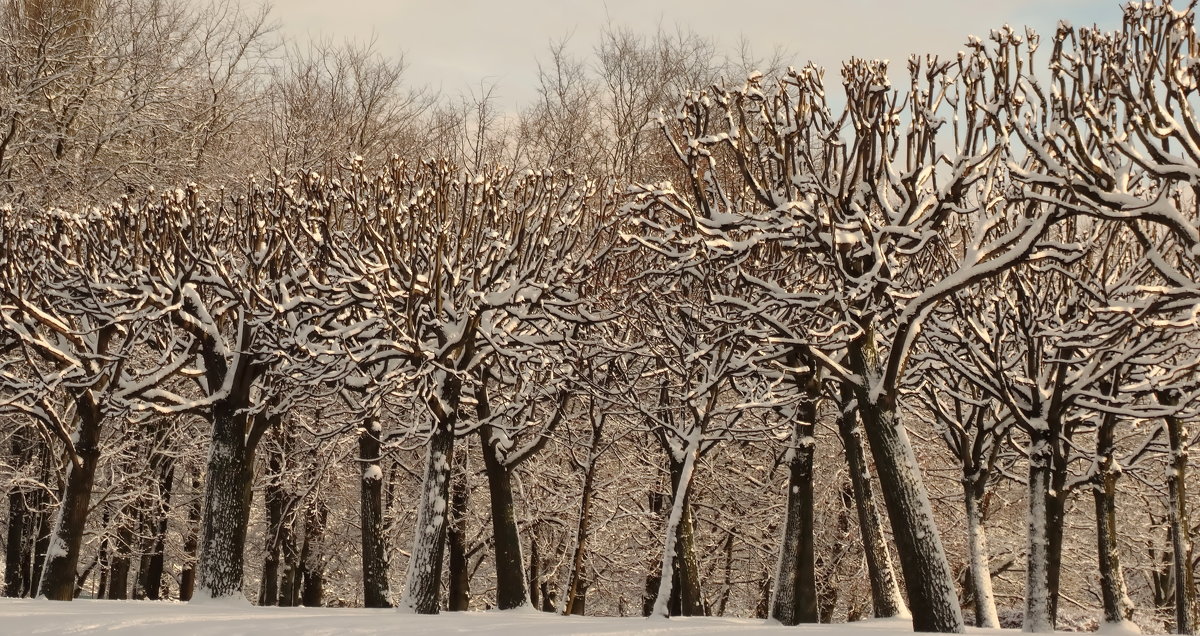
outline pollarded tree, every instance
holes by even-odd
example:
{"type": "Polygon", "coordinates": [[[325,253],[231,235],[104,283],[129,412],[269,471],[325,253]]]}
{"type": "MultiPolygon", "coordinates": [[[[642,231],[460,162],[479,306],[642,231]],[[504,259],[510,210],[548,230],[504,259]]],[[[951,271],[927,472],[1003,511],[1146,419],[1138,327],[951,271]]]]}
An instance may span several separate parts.
{"type": "MultiPolygon", "coordinates": [[[[0,379],[8,395],[0,405],[0,410],[29,416],[64,445],[69,461],[65,486],[39,586],[39,595],[67,601],[74,597],[76,569],[100,453],[100,439],[105,420],[128,411],[129,400],[155,385],[153,380],[130,385],[137,350],[153,340],[154,324],[160,312],[145,309],[142,275],[151,253],[138,230],[145,217],[126,201],[113,207],[74,214],[58,211],[35,217],[9,208],[1,212],[6,253],[21,256],[4,260],[2,264],[9,284],[0,289],[0,324],[13,338],[20,355],[0,368],[0,379]]],[[[165,361],[187,348],[183,343],[171,343],[162,350],[165,361]]]]}
{"type": "Polygon", "coordinates": [[[359,235],[361,250],[352,269],[377,304],[387,343],[372,355],[378,360],[403,360],[407,385],[429,414],[428,425],[421,428],[429,440],[413,550],[401,609],[423,613],[437,613],[446,527],[450,467],[463,396],[472,394],[477,375],[497,356],[523,357],[520,337],[524,330],[536,331],[544,322],[578,318],[582,301],[577,289],[607,237],[588,218],[603,219],[601,196],[595,185],[566,173],[528,172],[520,176],[500,167],[471,175],[446,162],[430,162],[411,170],[397,163],[373,178],[359,178],[343,186],[356,208],[365,212],[359,235]]]}
{"type": "Polygon", "coordinates": [[[801,342],[809,358],[853,390],[879,474],[896,541],[917,629],[959,632],[962,628],[957,597],[914,455],[897,408],[901,381],[913,342],[931,308],[947,296],[1016,265],[1033,252],[1045,229],[1062,218],[1046,205],[1006,196],[1005,150],[1007,134],[991,112],[1008,96],[993,89],[1009,70],[1006,63],[975,54],[953,62],[914,58],[910,63],[911,88],[903,92],[891,90],[884,63],[855,60],[843,66],[847,105],[836,115],[828,105],[822,71],[811,67],[789,74],[772,90],[764,90],[758,76],[736,91],[715,87],[687,98],[673,116],[660,118],[661,128],[690,179],[685,184],[645,186],[638,196],[675,217],[675,227],[688,229],[736,254],[764,241],[779,249],[804,252],[814,269],[806,278],[752,280],[762,295],[806,314],[808,329],[801,342]],[[943,250],[956,254],[949,268],[935,268],[930,255],[943,250]]]}

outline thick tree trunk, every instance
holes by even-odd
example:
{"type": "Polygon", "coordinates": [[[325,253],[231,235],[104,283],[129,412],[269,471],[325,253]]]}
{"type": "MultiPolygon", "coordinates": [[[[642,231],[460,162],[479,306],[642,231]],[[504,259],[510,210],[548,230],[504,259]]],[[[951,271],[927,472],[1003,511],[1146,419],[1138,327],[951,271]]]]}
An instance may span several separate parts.
{"type": "Polygon", "coordinates": [[[381,429],[379,420],[372,416],[359,431],[359,455],[362,471],[360,479],[360,508],[361,546],[364,593],[364,605],[371,608],[391,607],[388,573],[389,569],[383,517],[382,496],[383,476],[381,462],[381,429]]]}
{"type": "Polygon", "coordinates": [[[269,450],[267,460],[267,484],[265,494],[267,521],[264,562],[258,599],[258,606],[277,605],[279,596],[279,570],[281,550],[281,542],[284,534],[285,516],[288,497],[282,483],[285,443],[280,435],[280,446],[269,450]]]}
{"type": "Polygon", "coordinates": [[[818,622],[813,526],[813,487],[814,433],[817,401],[810,399],[803,403],[794,417],[792,438],[789,450],[789,475],[783,537],[770,616],[785,625],[818,622]]]}
{"type": "Polygon", "coordinates": [[[438,614],[440,609],[440,588],[447,530],[447,508],[457,406],[456,399],[436,424],[429,445],[418,511],[418,521],[415,529],[414,546],[408,568],[404,595],[399,605],[400,610],[423,614],[438,614]]]}
{"type": "Polygon", "coordinates": [[[967,542],[971,582],[974,598],[975,619],[977,627],[996,629],[1000,627],[993,589],[989,561],[990,557],[986,531],[983,524],[983,509],[982,504],[983,484],[977,476],[964,476],[963,481],[967,542]]]}
{"type": "Polygon", "coordinates": [[[53,535],[46,552],[45,562],[39,587],[39,595],[52,600],[72,600],[74,595],[79,554],[91,499],[95,473],[99,458],[100,408],[88,398],[82,398],[76,401],[79,422],[78,437],[74,447],[79,460],[69,463],[64,493],[54,525],[53,535]]]}
{"type": "Polygon", "coordinates": [[[134,522],[132,511],[127,508],[118,516],[120,525],[117,532],[113,556],[111,560],[108,590],[106,598],[113,600],[124,600],[128,599],[130,569],[131,565],[131,553],[133,541],[133,531],[131,527],[134,522]]]}
{"type": "MultiPolygon", "coordinates": [[[[33,525],[32,492],[25,487],[13,485],[8,494],[9,507],[5,555],[4,596],[14,598],[28,594],[27,576],[23,576],[23,570],[28,570],[31,551],[27,548],[32,544],[28,537],[37,529],[33,525]]],[[[32,461],[33,455],[32,451],[37,442],[31,426],[18,426],[10,440],[14,466],[26,466],[32,461]]]]}
{"type": "Polygon", "coordinates": [[[453,468],[451,478],[450,517],[448,521],[448,599],[447,606],[450,611],[468,611],[470,602],[470,576],[467,549],[467,538],[466,517],[468,509],[468,483],[469,467],[467,462],[468,452],[459,452],[454,454],[453,468]]]}
{"type": "Polygon", "coordinates": [[[9,494],[9,508],[5,555],[5,565],[4,596],[15,598],[21,596],[21,566],[27,556],[24,552],[27,511],[24,491],[18,487],[13,487],[9,494]]]}
{"type": "Polygon", "coordinates": [[[497,607],[502,610],[519,608],[529,603],[523,573],[524,569],[519,532],[516,520],[515,505],[512,490],[510,469],[497,457],[496,440],[491,426],[482,426],[480,432],[485,468],[488,481],[495,550],[497,582],[497,607]]]}
{"type": "Polygon", "coordinates": [[[194,593],[199,546],[198,531],[202,515],[200,493],[201,483],[198,474],[191,479],[191,490],[192,500],[188,507],[188,514],[187,533],[184,541],[183,550],[188,559],[188,564],[182,569],[180,577],[179,600],[185,602],[190,601],[194,593]]]}
{"type": "Polygon", "coordinates": [[[666,523],[664,550],[658,588],[653,608],[652,615],[665,618],[671,615],[702,616],[707,614],[700,586],[698,564],[695,553],[695,540],[690,508],[690,493],[699,446],[700,430],[695,430],[689,440],[682,459],[677,459],[668,451],[672,492],[672,507],[666,523]]]}
{"type": "Polygon", "coordinates": [[[1097,550],[1101,592],[1105,623],[1118,624],[1132,619],[1134,607],[1127,594],[1126,585],[1120,561],[1117,541],[1116,514],[1116,485],[1121,472],[1114,459],[1114,437],[1116,417],[1107,413],[1101,420],[1097,433],[1096,453],[1097,471],[1093,492],[1095,505],[1097,550]]]}
{"type": "Polygon", "coordinates": [[[838,423],[847,462],[872,593],[873,614],[877,619],[908,615],[893,566],[889,549],[876,503],[870,472],[866,460],[862,429],[859,423],[856,402],[851,392],[843,388],[838,423]]]}
{"type": "Polygon", "coordinates": [[[307,505],[305,519],[305,536],[301,555],[302,571],[301,604],[307,607],[318,607],[323,606],[325,573],[324,548],[324,536],[328,519],[328,507],[323,500],[318,499],[307,505]]]}
{"type": "Polygon", "coordinates": [[[154,538],[143,584],[143,588],[147,600],[159,600],[163,598],[162,587],[163,576],[165,569],[165,547],[169,521],[170,505],[174,476],[174,460],[168,460],[161,473],[160,492],[160,500],[153,523],[154,538]]]}
{"type": "Polygon", "coordinates": [[[869,392],[859,389],[857,393],[862,421],[874,460],[895,540],[915,631],[962,633],[964,627],[952,571],[944,552],[938,529],[932,516],[932,509],[907,432],[896,414],[894,396],[881,396],[877,402],[871,402],[869,392]]]}
{"type": "Polygon", "coordinates": [[[198,567],[198,588],[195,598],[204,599],[242,597],[245,542],[252,497],[253,461],[253,450],[246,445],[246,416],[238,412],[248,404],[246,399],[220,401],[214,408],[211,448],[208,461],[200,557],[198,567]]]}
{"type": "Polygon", "coordinates": [[[878,395],[870,385],[882,367],[874,342],[874,328],[864,324],[864,334],[849,347],[848,357],[853,369],[867,384],[853,386],[862,422],[875,464],[899,557],[915,631],[960,633],[965,630],[953,574],[945,554],[939,532],[932,515],[932,508],[907,431],[896,412],[898,387],[884,387],[878,395]]]}
{"type": "MultiPolygon", "coordinates": [[[[1171,568],[1174,580],[1175,632],[1181,634],[1195,634],[1197,627],[1195,612],[1195,582],[1192,567],[1192,549],[1186,491],[1186,472],[1188,460],[1186,432],[1181,420],[1173,414],[1165,418],[1170,453],[1167,477],[1169,502],[1168,525],[1172,551],[1171,568]]],[[[1174,395],[1162,392],[1158,397],[1161,403],[1172,406],[1178,403],[1174,395]]]]}
{"type": "Polygon", "coordinates": [[[1056,622],[1058,583],[1060,572],[1063,525],[1063,503],[1066,497],[1062,490],[1065,473],[1058,458],[1061,454],[1056,449],[1058,427],[1032,429],[1029,453],[1028,502],[1029,506],[1028,525],[1026,603],[1023,630],[1029,632],[1052,632],[1056,622]]]}
{"type": "Polygon", "coordinates": [[[303,572],[301,557],[302,551],[297,545],[294,527],[294,513],[300,502],[291,497],[287,505],[289,511],[281,527],[280,543],[281,549],[282,572],[280,578],[277,604],[286,607],[293,607],[300,604],[300,594],[303,572]]]}

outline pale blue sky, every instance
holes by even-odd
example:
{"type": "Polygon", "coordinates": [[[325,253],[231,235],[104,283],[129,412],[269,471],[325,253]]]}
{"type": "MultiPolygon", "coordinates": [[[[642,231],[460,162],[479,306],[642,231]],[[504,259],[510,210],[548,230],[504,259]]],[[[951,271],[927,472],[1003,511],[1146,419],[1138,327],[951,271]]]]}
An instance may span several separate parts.
{"type": "Polygon", "coordinates": [[[453,95],[471,89],[484,80],[497,84],[502,107],[516,109],[533,100],[538,58],[545,58],[548,43],[570,33],[572,49],[586,55],[595,45],[600,28],[607,20],[650,34],[660,22],[669,27],[681,23],[731,49],[743,34],[764,54],[779,44],[794,53],[796,64],[810,59],[833,70],[848,56],[887,58],[899,63],[913,52],[951,54],[960,49],[968,34],[986,35],[986,31],[1006,23],[1033,26],[1045,36],[1052,34],[1058,19],[1110,29],[1119,25],[1120,4],[1110,0],[997,0],[990,2],[955,0],[890,1],[880,0],[843,0],[839,2],[764,0],[606,0],[275,0],[274,8],[285,34],[301,40],[314,35],[336,40],[377,38],[377,50],[388,56],[406,55],[409,81],[417,85],[427,84],[453,95]]]}

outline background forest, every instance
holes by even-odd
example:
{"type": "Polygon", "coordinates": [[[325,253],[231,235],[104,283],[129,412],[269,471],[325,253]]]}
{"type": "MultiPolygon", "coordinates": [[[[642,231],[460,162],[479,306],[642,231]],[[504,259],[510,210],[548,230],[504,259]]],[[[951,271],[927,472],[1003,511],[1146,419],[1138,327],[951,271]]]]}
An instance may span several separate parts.
{"type": "Polygon", "coordinates": [[[1188,489],[1199,399],[1200,215],[1200,48],[1192,7],[1131,3],[1116,33],[1063,24],[1052,35],[1000,28],[951,59],[915,56],[899,66],[857,58],[829,71],[748,50],[729,60],[706,37],[680,29],[647,36],[613,25],[587,59],[553,44],[540,62],[540,100],[521,113],[500,112],[486,88],[457,98],[406,84],[403,63],[357,43],[300,45],[278,38],[270,12],[227,0],[204,4],[159,0],[2,0],[0,27],[0,480],[6,596],[166,599],[247,597],[262,605],[396,606],[418,612],[531,606],[560,614],[769,616],[786,624],[909,615],[918,631],[962,631],[964,624],[1088,630],[1101,623],[1195,633],[1196,487],[1188,489]]]}

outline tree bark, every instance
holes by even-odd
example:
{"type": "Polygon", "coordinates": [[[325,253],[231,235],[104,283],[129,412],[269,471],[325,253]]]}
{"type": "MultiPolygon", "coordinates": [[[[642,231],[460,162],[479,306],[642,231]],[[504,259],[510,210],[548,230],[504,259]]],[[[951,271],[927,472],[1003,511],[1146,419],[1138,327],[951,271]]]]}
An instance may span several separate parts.
{"type": "Polygon", "coordinates": [[[280,447],[269,449],[267,460],[267,484],[265,494],[267,521],[265,553],[258,600],[258,606],[277,605],[279,596],[279,570],[281,551],[281,542],[284,533],[285,516],[288,499],[282,483],[285,448],[286,442],[280,434],[279,439],[280,447]]]}
{"type": "Polygon", "coordinates": [[[1134,607],[1127,594],[1126,584],[1121,566],[1117,541],[1116,514],[1116,486],[1121,473],[1114,459],[1114,438],[1116,417],[1106,413],[1102,418],[1097,431],[1096,456],[1098,470],[1093,488],[1095,506],[1097,550],[1101,592],[1105,623],[1118,624],[1132,619],[1134,607]]]}
{"type": "Polygon", "coordinates": [[[241,410],[248,405],[248,394],[236,399],[223,400],[213,406],[213,425],[207,471],[200,557],[198,567],[198,596],[203,599],[242,596],[245,542],[252,497],[253,449],[246,444],[247,417],[241,410]]]}
{"type": "MultiPolygon", "coordinates": [[[[523,572],[524,568],[511,483],[511,470],[497,456],[496,440],[491,426],[485,425],[479,429],[489,490],[497,575],[497,608],[502,610],[519,608],[529,603],[523,572]]],[[[490,417],[481,411],[480,417],[490,417]]]]}
{"type": "Polygon", "coordinates": [[[854,371],[867,382],[853,386],[862,422],[875,464],[899,557],[915,631],[960,633],[965,630],[953,574],[945,554],[939,532],[932,515],[932,508],[907,431],[897,413],[898,388],[890,385],[877,394],[871,384],[882,367],[874,342],[875,332],[871,325],[865,325],[863,335],[849,347],[848,358],[854,371]]]}
{"type": "Polygon", "coordinates": [[[470,600],[470,576],[467,552],[467,539],[466,518],[468,506],[468,480],[469,470],[466,451],[454,454],[453,468],[451,478],[450,516],[448,530],[448,610],[453,611],[468,611],[470,600]]]}
{"type": "Polygon", "coordinates": [[[180,573],[179,600],[183,602],[190,601],[194,593],[199,544],[198,534],[201,518],[201,500],[199,496],[201,482],[198,475],[193,475],[191,482],[191,488],[192,500],[188,507],[188,516],[187,533],[184,541],[183,550],[190,560],[180,573]]]}
{"type": "MultiPolygon", "coordinates": [[[[1169,504],[1168,527],[1172,550],[1171,567],[1174,579],[1175,632],[1181,634],[1195,634],[1197,626],[1195,611],[1195,582],[1192,567],[1192,549],[1186,491],[1186,473],[1188,458],[1186,434],[1183,423],[1176,415],[1172,414],[1165,417],[1170,455],[1167,475],[1169,504]]],[[[1174,393],[1160,392],[1159,401],[1165,405],[1174,406],[1179,402],[1174,393]]]]}
{"type": "Polygon", "coordinates": [[[603,415],[598,420],[593,412],[591,439],[587,462],[584,468],[584,479],[582,488],[580,508],[570,569],[567,581],[563,613],[567,615],[582,615],[584,611],[580,600],[586,592],[586,582],[582,580],[588,546],[588,537],[598,450],[603,428],[603,415]]]}
{"type": "Polygon", "coordinates": [[[788,491],[782,543],[770,616],[784,625],[818,622],[813,526],[813,487],[814,433],[816,413],[816,399],[808,399],[798,407],[798,411],[793,417],[793,430],[790,448],[788,491]]]}
{"type": "Polygon", "coordinates": [[[700,585],[698,564],[695,553],[694,530],[690,508],[690,492],[693,479],[695,461],[699,452],[699,431],[695,431],[686,446],[683,458],[677,458],[666,448],[668,455],[672,497],[672,506],[666,523],[664,551],[658,589],[653,608],[653,615],[663,617],[672,615],[693,616],[705,616],[707,612],[700,585]]]}
{"type": "Polygon", "coordinates": [[[78,436],[75,446],[77,458],[71,461],[68,468],[64,494],[54,525],[53,536],[47,548],[44,566],[39,587],[39,595],[52,600],[73,600],[80,549],[91,499],[95,473],[100,454],[99,445],[101,414],[99,405],[95,403],[89,391],[88,396],[76,400],[77,415],[79,419],[78,436]]]}
{"type": "Polygon", "coordinates": [[[388,573],[389,567],[383,520],[382,493],[383,477],[381,461],[381,427],[377,417],[371,417],[359,431],[359,455],[362,472],[360,479],[360,517],[364,595],[364,606],[372,608],[391,607],[388,573]]]}
{"type": "Polygon", "coordinates": [[[999,629],[1000,627],[993,589],[989,561],[989,552],[986,531],[983,524],[983,487],[986,480],[973,476],[964,476],[962,482],[963,486],[970,573],[974,600],[976,627],[999,629]]]}
{"type": "Polygon", "coordinates": [[[328,519],[328,506],[319,498],[307,505],[305,519],[305,536],[301,555],[302,571],[301,604],[307,607],[318,607],[323,606],[325,573],[324,550],[324,535],[328,519]]]}
{"type": "Polygon", "coordinates": [[[453,459],[454,439],[461,385],[461,380],[449,373],[441,382],[440,395],[430,400],[430,410],[434,413],[435,421],[429,445],[421,492],[413,549],[407,572],[405,590],[399,609],[421,614],[437,614],[440,610],[440,588],[447,529],[447,511],[451,463],[453,459]]]}
{"type": "Polygon", "coordinates": [[[965,631],[952,571],[944,552],[937,527],[932,517],[932,509],[907,432],[896,414],[894,396],[882,396],[879,402],[871,402],[869,392],[857,390],[863,425],[873,456],[895,540],[915,631],[959,633],[965,631]]]}
{"type": "Polygon", "coordinates": [[[174,460],[167,458],[161,469],[160,484],[160,500],[153,523],[154,529],[153,543],[143,587],[147,600],[159,600],[163,597],[162,592],[162,581],[165,568],[165,546],[169,520],[170,504],[174,479],[174,460]]]}
{"type": "Polygon", "coordinates": [[[119,525],[110,567],[110,574],[107,598],[111,600],[128,600],[129,584],[129,577],[131,565],[131,553],[133,541],[133,531],[131,526],[134,522],[132,511],[128,506],[118,516],[119,525]]]}
{"type": "Polygon", "coordinates": [[[872,593],[873,614],[877,619],[908,615],[894,569],[887,541],[882,530],[882,523],[875,500],[869,468],[866,462],[862,428],[859,423],[856,401],[851,391],[843,387],[838,419],[839,431],[846,457],[872,593]]]}
{"type": "MultiPolygon", "coordinates": [[[[9,508],[5,555],[4,596],[14,598],[24,596],[28,586],[23,583],[23,569],[27,569],[30,552],[27,548],[31,543],[27,537],[36,528],[32,528],[32,498],[27,488],[15,485],[10,487],[8,498],[9,508]]],[[[32,450],[36,442],[31,425],[21,425],[16,428],[11,439],[11,452],[16,466],[27,466],[32,460],[32,450]]]]}

